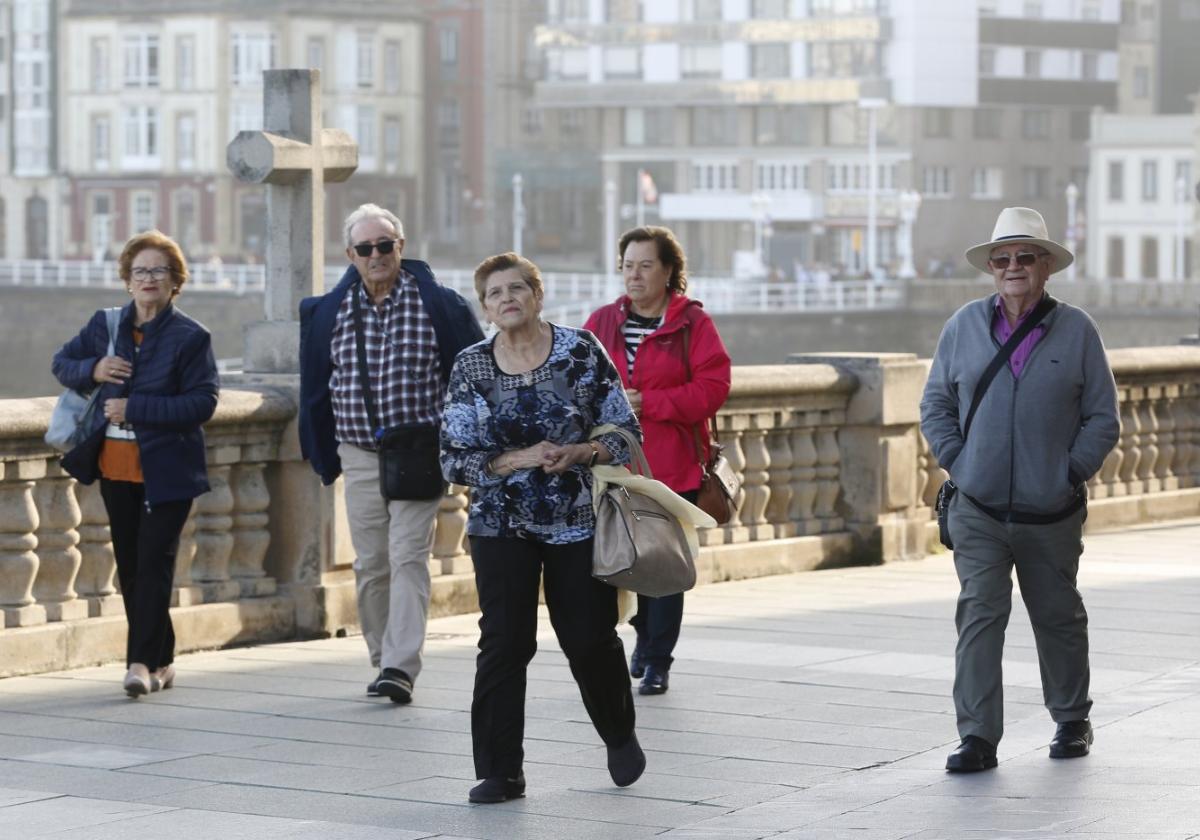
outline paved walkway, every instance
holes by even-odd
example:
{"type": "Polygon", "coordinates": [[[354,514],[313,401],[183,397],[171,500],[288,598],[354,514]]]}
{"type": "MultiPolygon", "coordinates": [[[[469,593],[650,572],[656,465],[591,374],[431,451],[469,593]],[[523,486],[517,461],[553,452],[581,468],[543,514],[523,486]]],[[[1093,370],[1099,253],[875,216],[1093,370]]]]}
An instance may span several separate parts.
{"type": "Polygon", "coordinates": [[[347,638],[182,656],[176,688],[136,702],[122,697],[117,665],[0,682],[0,838],[371,838],[631,839],[652,837],[900,840],[904,838],[1094,838],[1098,840],[1182,840],[1200,835],[1200,522],[1089,537],[1081,581],[1091,616],[1097,743],[1090,758],[1054,762],[1045,757],[1052,726],[1041,704],[1036,660],[1025,612],[1018,606],[1010,629],[1005,673],[1008,722],[998,770],[965,778],[943,773],[944,756],[956,743],[951,702],[954,578],[948,556],[883,567],[828,571],[710,586],[688,595],[686,624],[668,695],[638,699],[639,735],[650,757],[646,775],[630,789],[614,789],[604,769],[604,756],[547,624],[530,674],[527,737],[528,798],[496,806],[469,806],[464,799],[472,781],[468,713],[473,672],[474,616],[432,622],[426,663],[413,706],[400,707],[362,695],[370,675],[361,638],[347,638]]]}

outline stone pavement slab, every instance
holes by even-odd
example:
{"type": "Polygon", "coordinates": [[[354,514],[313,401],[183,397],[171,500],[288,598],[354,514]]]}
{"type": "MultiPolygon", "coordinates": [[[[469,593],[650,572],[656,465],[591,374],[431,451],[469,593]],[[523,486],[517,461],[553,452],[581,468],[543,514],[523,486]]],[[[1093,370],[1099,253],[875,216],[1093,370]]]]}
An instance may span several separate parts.
{"type": "Polygon", "coordinates": [[[964,778],[944,773],[945,754],[957,743],[952,702],[955,578],[948,555],[881,567],[832,570],[706,586],[690,594],[669,693],[637,699],[639,736],[648,754],[647,774],[630,789],[613,788],[605,769],[605,756],[543,614],[537,655],[529,672],[526,738],[528,797],[498,806],[470,806],[465,799],[473,780],[469,732],[477,615],[432,620],[425,662],[412,705],[401,707],[363,694],[371,673],[360,637],[208,652],[179,657],[176,687],[135,702],[122,697],[119,665],[0,681],[0,838],[337,838],[372,840],[641,840],[800,840],[1200,840],[1200,520],[1088,537],[1080,576],[1091,625],[1096,747],[1085,760],[1050,761],[1045,748],[1054,728],[1043,708],[1033,639],[1019,598],[1015,600],[1005,659],[1006,733],[997,770],[964,778]]]}

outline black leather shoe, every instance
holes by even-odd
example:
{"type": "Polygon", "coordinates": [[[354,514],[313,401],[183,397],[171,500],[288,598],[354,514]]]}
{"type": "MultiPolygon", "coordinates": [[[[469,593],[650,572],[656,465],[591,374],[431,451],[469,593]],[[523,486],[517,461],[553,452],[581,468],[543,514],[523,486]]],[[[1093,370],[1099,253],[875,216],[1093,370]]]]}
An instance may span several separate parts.
{"type": "Polygon", "coordinates": [[[962,741],[959,746],[948,757],[946,764],[946,771],[953,773],[965,773],[976,772],[997,767],[996,747],[983,739],[969,734],[962,741]]]}
{"type": "Polygon", "coordinates": [[[1089,720],[1084,720],[1059,723],[1054,737],[1049,746],[1049,757],[1054,758],[1076,758],[1088,755],[1094,739],[1093,730],[1089,720]]]}
{"type": "Polygon", "coordinates": [[[644,654],[640,644],[635,645],[631,656],[629,672],[631,677],[639,679],[643,676],[646,666],[644,658],[644,654]]]}
{"type": "Polygon", "coordinates": [[[667,692],[669,683],[669,672],[652,665],[647,665],[638,691],[640,695],[660,695],[667,692]]]}
{"type": "Polygon", "coordinates": [[[406,704],[411,702],[413,683],[406,673],[401,670],[392,668],[384,668],[375,683],[378,694],[387,697],[397,704],[406,704]]]}
{"type": "Polygon", "coordinates": [[[510,779],[499,777],[494,777],[486,779],[469,791],[469,802],[479,804],[489,804],[498,803],[525,796],[526,783],[522,772],[517,774],[516,778],[510,779]]]}
{"type": "Polygon", "coordinates": [[[382,676],[382,672],[368,684],[366,691],[366,695],[372,697],[380,696],[378,688],[378,679],[382,676]]]}
{"type": "Polygon", "coordinates": [[[637,739],[636,734],[632,734],[629,740],[620,748],[607,747],[607,763],[611,778],[618,787],[625,787],[631,785],[642,775],[646,766],[646,757],[637,739]]]}

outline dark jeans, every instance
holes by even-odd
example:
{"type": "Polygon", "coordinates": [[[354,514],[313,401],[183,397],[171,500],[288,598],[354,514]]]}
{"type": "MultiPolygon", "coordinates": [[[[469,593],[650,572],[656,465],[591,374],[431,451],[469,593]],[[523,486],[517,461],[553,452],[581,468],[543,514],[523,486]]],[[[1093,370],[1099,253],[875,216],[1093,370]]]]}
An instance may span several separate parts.
{"type": "Polygon", "coordinates": [[[544,573],[545,600],[555,634],[568,662],[596,731],[607,746],[620,747],[633,735],[635,718],[630,679],[626,669],[623,646],[615,630],[617,619],[616,589],[592,578],[592,539],[567,545],[551,545],[515,538],[470,537],[471,550],[481,611],[479,651],[472,706],[472,736],[476,777],[513,777],[522,770],[527,666],[536,650],[539,577],[544,573]]]}
{"type": "MultiPolygon", "coordinates": [[[[669,671],[674,659],[672,654],[680,634],[684,602],[684,593],[655,598],[641,595],[637,596],[638,610],[630,621],[637,634],[637,646],[644,661],[661,671],[669,671]]],[[[693,504],[697,501],[698,490],[677,493],[682,497],[693,504]]]]}
{"type": "Polygon", "coordinates": [[[173,662],[175,638],[169,610],[180,533],[192,506],[192,500],[164,502],[148,508],[144,501],[144,484],[101,479],[101,494],[108,514],[119,581],[128,625],[126,666],[140,662],[153,671],[173,662]]]}

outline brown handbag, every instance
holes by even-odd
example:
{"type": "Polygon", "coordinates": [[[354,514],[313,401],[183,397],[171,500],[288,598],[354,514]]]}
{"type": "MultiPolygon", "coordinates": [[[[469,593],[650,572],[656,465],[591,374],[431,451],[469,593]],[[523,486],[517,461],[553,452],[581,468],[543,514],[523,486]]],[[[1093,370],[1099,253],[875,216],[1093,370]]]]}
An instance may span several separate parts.
{"type": "MultiPolygon", "coordinates": [[[[711,432],[708,458],[704,458],[704,451],[698,426],[693,426],[693,435],[697,460],[701,469],[701,483],[698,490],[696,506],[714,518],[719,526],[726,524],[732,519],[736,509],[736,497],[740,487],[740,479],[722,453],[724,448],[719,442],[715,417],[709,417],[711,432]]],[[[684,331],[683,348],[688,382],[692,379],[690,359],[690,327],[684,331]]]]}

